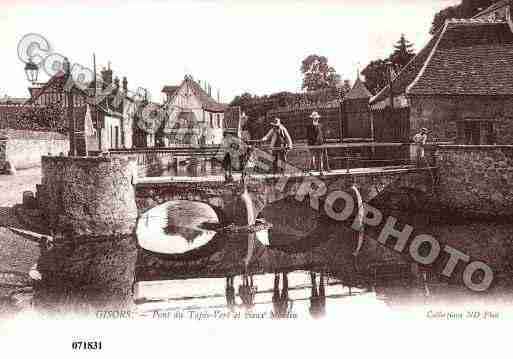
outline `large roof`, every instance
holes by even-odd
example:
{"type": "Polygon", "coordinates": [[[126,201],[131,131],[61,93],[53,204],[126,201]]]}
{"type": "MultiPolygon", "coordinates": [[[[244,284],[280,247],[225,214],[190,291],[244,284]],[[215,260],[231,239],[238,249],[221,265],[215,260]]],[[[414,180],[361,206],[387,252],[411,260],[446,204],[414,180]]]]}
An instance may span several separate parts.
{"type": "MultiPolygon", "coordinates": [[[[40,87],[34,87],[30,88],[31,96],[28,103],[34,103],[43,93],[47,93],[48,91],[55,92],[64,92],[67,79],[65,74],[61,71],[60,71],[54,75],[45,83],[40,87]]],[[[77,86],[73,86],[72,89],[73,93],[88,98],[93,91],[94,93],[94,89],[90,89],[88,88],[84,90],[81,89],[77,86]]]]}
{"type": "Polygon", "coordinates": [[[202,109],[212,112],[224,112],[228,106],[224,104],[218,102],[211,97],[197,82],[193,80],[191,76],[186,76],[184,80],[180,86],[164,86],[162,92],[169,94],[170,99],[178,93],[178,90],[184,86],[189,86],[198,98],[202,105],[202,109]]]}
{"type": "MultiPolygon", "coordinates": [[[[513,95],[513,33],[506,22],[502,22],[482,20],[451,20],[436,34],[418,55],[411,60],[392,83],[393,95],[513,95]]],[[[371,105],[390,97],[390,90],[388,86],[371,99],[371,105]]]]}
{"type": "Polygon", "coordinates": [[[0,98],[0,105],[21,105],[28,101],[29,100],[28,98],[10,97],[6,95],[4,97],[0,98]]]}
{"type": "Polygon", "coordinates": [[[355,99],[369,99],[373,96],[372,95],[360,78],[358,77],[355,83],[349,92],[344,96],[344,100],[355,99]]]}
{"type": "Polygon", "coordinates": [[[180,87],[181,86],[164,86],[161,92],[168,94],[169,97],[172,97],[180,87]]]}

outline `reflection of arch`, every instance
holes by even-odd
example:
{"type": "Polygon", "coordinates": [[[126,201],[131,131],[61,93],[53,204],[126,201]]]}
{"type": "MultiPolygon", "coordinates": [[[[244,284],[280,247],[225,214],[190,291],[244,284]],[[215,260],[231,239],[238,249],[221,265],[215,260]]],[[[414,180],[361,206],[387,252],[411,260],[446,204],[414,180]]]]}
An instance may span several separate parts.
{"type": "Polygon", "coordinates": [[[224,245],[218,233],[213,234],[206,231],[215,231],[221,227],[218,211],[209,204],[196,201],[186,201],[174,200],[162,203],[149,209],[139,216],[136,229],[137,241],[140,248],[146,253],[170,259],[194,259],[211,254],[220,249],[224,245]],[[169,237],[172,242],[171,247],[159,246],[157,241],[160,235],[169,237]],[[206,235],[207,239],[195,244],[194,240],[206,235]],[[184,245],[180,244],[184,239],[188,243],[184,245]]]}
{"type": "Polygon", "coordinates": [[[427,203],[427,193],[419,188],[411,187],[403,185],[391,188],[387,188],[371,201],[374,204],[381,208],[395,208],[407,210],[417,210],[423,208],[427,203]]]}
{"type": "Polygon", "coordinates": [[[208,257],[217,252],[221,251],[227,243],[224,236],[217,234],[211,240],[204,245],[200,247],[191,250],[182,254],[166,254],[154,252],[147,250],[137,245],[142,255],[151,255],[152,257],[169,260],[190,261],[196,260],[202,258],[208,257]]]}

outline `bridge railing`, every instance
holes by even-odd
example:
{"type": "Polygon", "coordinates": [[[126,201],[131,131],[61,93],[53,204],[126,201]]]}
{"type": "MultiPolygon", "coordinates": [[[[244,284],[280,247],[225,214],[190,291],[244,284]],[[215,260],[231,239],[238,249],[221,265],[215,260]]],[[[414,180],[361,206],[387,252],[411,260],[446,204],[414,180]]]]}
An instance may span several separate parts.
{"type": "MultiPolygon", "coordinates": [[[[357,143],[329,144],[314,146],[303,144],[296,145],[287,151],[288,157],[288,162],[297,167],[302,167],[305,169],[310,169],[310,161],[313,151],[317,155],[323,155],[324,167],[325,170],[345,169],[348,171],[352,168],[367,168],[391,166],[409,166],[432,167],[436,166],[436,145],[428,144],[421,147],[424,154],[421,158],[417,158],[418,145],[410,143],[379,143],[366,142],[362,143],[357,143]],[[302,165],[297,166],[294,162],[295,153],[301,152],[307,156],[307,162],[302,165]]],[[[274,148],[266,145],[259,144],[258,141],[253,141],[254,146],[260,149],[269,152],[284,150],[278,146],[274,148]]]]}
{"type": "MultiPolygon", "coordinates": [[[[345,169],[347,171],[354,168],[370,168],[396,166],[408,166],[415,165],[425,167],[436,166],[435,157],[436,146],[430,145],[424,146],[425,156],[421,163],[417,163],[415,145],[408,143],[383,143],[361,142],[359,143],[334,143],[317,146],[311,146],[301,143],[295,144],[292,149],[288,150],[287,159],[288,164],[300,170],[317,170],[317,168],[311,168],[311,163],[312,154],[322,155],[324,159],[324,171],[345,169]]],[[[193,166],[201,162],[199,166],[205,166],[205,161],[210,162],[210,172],[222,173],[222,161],[224,154],[229,152],[219,144],[200,147],[174,147],[166,148],[162,147],[123,149],[112,149],[108,155],[119,156],[133,156],[137,158],[138,170],[142,176],[149,173],[154,175],[172,168],[178,169],[178,163],[187,163],[187,166],[193,166]]],[[[249,141],[250,146],[269,153],[281,150],[281,148],[274,148],[255,141],[249,141]]],[[[201,169],[191,172],[201,176],[201,169]]]]}

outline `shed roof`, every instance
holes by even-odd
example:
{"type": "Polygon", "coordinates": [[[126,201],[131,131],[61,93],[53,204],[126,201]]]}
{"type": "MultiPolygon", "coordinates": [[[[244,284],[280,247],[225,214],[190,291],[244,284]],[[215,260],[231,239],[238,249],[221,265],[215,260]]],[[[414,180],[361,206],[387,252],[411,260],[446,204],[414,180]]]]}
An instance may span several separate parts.
{"type": "Polygon", "coordinates": [[[358,77],[355,83],[349,92],[345,95],[344,100],[359,99],[370,99],[372,96],[371,92],[369,91],[361,79],[358,77]]]}

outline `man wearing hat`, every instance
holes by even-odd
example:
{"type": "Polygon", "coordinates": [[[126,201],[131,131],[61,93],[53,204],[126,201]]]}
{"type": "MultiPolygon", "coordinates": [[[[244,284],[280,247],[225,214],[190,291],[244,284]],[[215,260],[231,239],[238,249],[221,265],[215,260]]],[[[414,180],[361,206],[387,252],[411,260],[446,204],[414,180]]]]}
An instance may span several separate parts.
{"type": "Polygon", "coordinates": [[[239,120],[238,127],[238,136],[241,140],[246,141],[250,140],[250,138],[249,133],[247,128],[248,122],[248,116],[244,113],[246,112],[242,112],[242,114],[239,120]]]}
{"type": "MultiPolygon", "coordinates": [[[[307,140],[309,146],[320,146],[324,144],[324,137],[323,133],[322,126],[319,122],[320,116],[317,111],[313,111],[309,117],[312,119],[312,124],[308,126],[307,131],[307,140]]],[[[310,169],[317,169],[322,172],[324,168],[324,149],[315,148],[310,150],[311,158],[310,169]]]]}
{"type": "Polygon", "coordinates": [[[276,173],[279,168],[279,161],[286,162],[286,155],[288,150],[292,148],[293,143],[289,133],[287,129],[281,123],[281,121],[277,116],[271,124],[272,128],[268,132],[260,141],[264,142],[270,139],[271,140],[270,144],[272,148],[272,153],[274,157],[273,169],[276,173]]]}
{"type": "Polygon", "coordinates": [[[413,146],[414,154],[416,161],[418,167],[422,164],[420,163],[425,161],[425,157],[424,159],[425,154],[424,147],[427,141],[427,137],[428,129],[423,127],[420,130],[413,138],[414,145],[413,146]]]}

